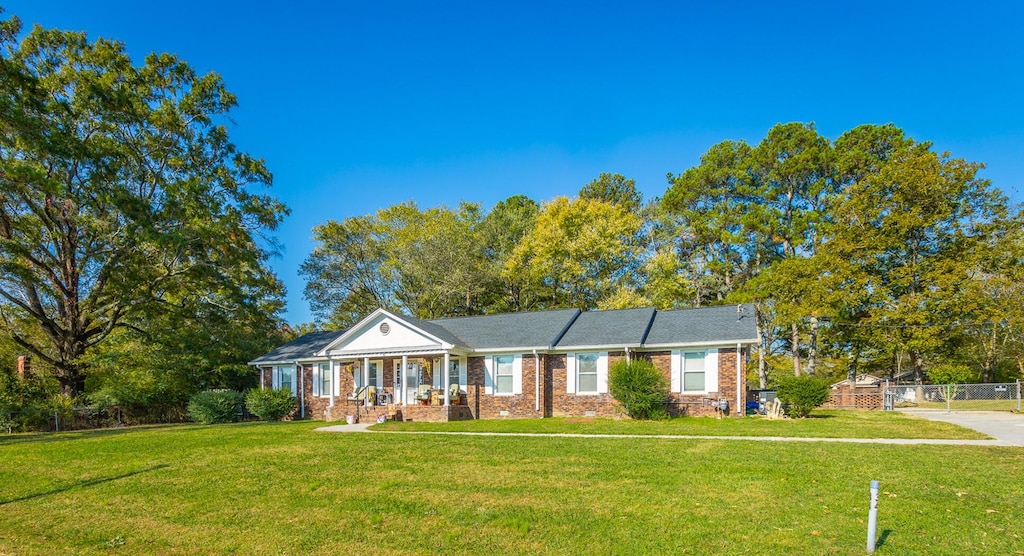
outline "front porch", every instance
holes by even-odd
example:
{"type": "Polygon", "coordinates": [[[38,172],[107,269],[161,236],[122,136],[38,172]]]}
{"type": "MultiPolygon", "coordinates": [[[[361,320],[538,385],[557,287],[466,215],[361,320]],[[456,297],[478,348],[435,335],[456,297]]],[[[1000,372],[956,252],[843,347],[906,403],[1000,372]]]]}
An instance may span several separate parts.
{"type": "Polygon", "coordinates": [[[435,422],[445,422],[463,420],[472,420],[474,417],[469,405],[425,405],[415,404],[397,405],[393,404],[385,405],[367,405],[361,402],[350,402],[326,408],[324,417],[328,421],[344,421],[351,415],[356,422],[379,422],[389,420],[435,422]]]}

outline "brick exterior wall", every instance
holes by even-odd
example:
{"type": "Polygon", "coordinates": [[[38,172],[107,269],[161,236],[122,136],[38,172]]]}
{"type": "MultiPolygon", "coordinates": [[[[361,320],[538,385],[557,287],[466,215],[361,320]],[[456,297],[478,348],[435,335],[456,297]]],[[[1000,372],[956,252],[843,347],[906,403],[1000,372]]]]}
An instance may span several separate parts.
{"type": "MultiPolygon", "coordinates": [[[[469,406],[474,418],[480,419],[503,418],[534,418],[544,416],[545,405],[543,401],[545,390],[541,390],[540,412],[536,408],[536,360],[532,353],[519,354],[522,360],[522,394],[503,395],[485,394],[485,357],[469,357],[467,374],[469,406]]],[[[542,386],[545,376],[544,369],[548,356],[540,355],[542,386]]]]}
{"type": "MultiPolygon", "coordinates": [[[[736,348],[718,348],[718,391],[710,392],[706,395],[685,395],[674,392],[670,394],[669,412],[674,416],[684,415],[695,416],[712,416],[717,414],[711,402],[720,398],[728,399],[729,415],[742,416],[745,410],[746,396],[745,384],[741,382],[741,403],[739,408],[736,407],[737,363],[741,366],[742,371],[741,376],[745,376],[745,351],[741,351],[738,359],[736,348]]],[[[641,352],[636,355],[650,360],[660,369],[671,385],[671,351],[660,351],[658,352],[641,352]]]]}
{"type": "MultiPolygon", "coordinates": [[[[467,357],[467,383],[464,387],[463,407],[446,409],[438,406],[409,406],[398,412],[398,418],[416,420],[441,421],[470,418],[480,419],[558,417],[618,417],[624,415],[623,408],[608,393],[583,395],[571,394],[566,391],[566,354],[540,354],[540,410],[536,410],[536,360],[532,353],[519,354],[522,360],[522,393],[510,395],[485,395],[485,356],[467,357]]],[[[682,395],[676,392],[670,395],[670,414],[700,416],[716,414],[711,402],[720,398],[728,399],[731,415],[742,415],[746,399],[745,385],[741,383],[741,405],[736,408],[737,366],[745,367],[745,352],[737,353],[735,348],[718,348],[718,391],[702,395],[682,395]]],[[[352,362],[342,363],[334,408],[330,407],[330,396],[313,396],[313,365],[303,365],[301,377],[297,377],[297,388],[302,388],[306,418],[332,420],[343,420],[348,415],[358,415],[361,420],[373,419],[382,414],[393,416],[385,406],[363,407],[346,399],[353,389],[352,362]]],[[[632,356],[650,359],[671,384],[671,351],[631,352],[632,356]]],[[[394,389],[395,362],[402,358],[384,358],[382,365],[382,392],[390,393],[394,402],[401,402],[394,389]]],[[[262,386],[269,388],[272,384],[272,367],[262,367],[262,386]]],[[[608,352],[609,367],[625,357],[625,352],[608,352]]],[[[435,372],[444,372],[442,368],[432,369],[427,378],[435,372]]],[[[295,418],[302,414],[297,410],[295,418]]]]}
{"type": "MultiPolygon", "coordinates": [[[[567,354],[556,354],[551,356],[552,409],[548,416],[561,417],[580,416],[615,417],[623,414],[621,405],[612,398],[608,393],[579,395],[567,392],[567,354]]],[[[608,357],[609,368],[616,361],[625,357],[623,352],[609,352],[608,357]]]]}

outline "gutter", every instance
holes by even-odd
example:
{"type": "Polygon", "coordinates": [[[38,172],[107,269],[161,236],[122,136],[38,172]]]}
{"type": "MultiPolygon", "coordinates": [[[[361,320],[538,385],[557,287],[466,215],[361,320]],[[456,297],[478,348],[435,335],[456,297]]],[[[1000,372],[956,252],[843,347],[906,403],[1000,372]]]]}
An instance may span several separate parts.
{"type": "Polygon", "coordinates": [[[539,355],[536,349],[534,349],[533,353],[535,360],[535,411],[539,412],[540,410],[539,395],[540,397],[540,383],[539,360],[539,355]]]}

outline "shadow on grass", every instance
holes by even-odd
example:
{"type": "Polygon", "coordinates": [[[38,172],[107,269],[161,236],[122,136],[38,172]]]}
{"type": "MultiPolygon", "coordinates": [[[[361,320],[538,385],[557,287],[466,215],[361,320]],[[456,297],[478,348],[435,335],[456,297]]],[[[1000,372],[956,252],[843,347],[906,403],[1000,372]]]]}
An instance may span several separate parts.
{"type": "Polygon", "coordinates": [[[0,446],[20,444],[27,444],[53,442],[60,442],[103,437],[156,430],[173,428],[181,430],[185,427],[193,427],[198,426],[193,424],[161,424],[157,425],[142,425],[114,428],[59,432],[29,433],[6,436],[0,436],[0,446]]]}
{"type": "Polygon", "coordinates": [[[100,484],[114,481],[157,470],[169,467],[167,464],[158,464],[148,468],[113,476],[86,480],[74,483],[68,484],[64,486],[46,491],[22,496],[5,500],[0,500],[0,506],[6,505],[12,503],[28,500],[65,492],[77,487],[83,488],[100,484]]]}
{"type": "Polygon", "coordinates": [[[892,533],[894,531],[887,529],[882,531],[876,543],[875,548],[877,549],[882,547],[886,542],[888,538],[892,533]]]}

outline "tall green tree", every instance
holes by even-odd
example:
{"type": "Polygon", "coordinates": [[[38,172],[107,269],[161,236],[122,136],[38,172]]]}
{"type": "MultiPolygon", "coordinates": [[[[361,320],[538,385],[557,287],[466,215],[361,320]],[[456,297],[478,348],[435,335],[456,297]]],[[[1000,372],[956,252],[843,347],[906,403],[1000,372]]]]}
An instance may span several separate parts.
{"type": "Polygon", "coordinates": [[[558,197],[545,205],[537,218],[534,229],[520,242],[504,267],[503,274],[506,278],[524,276],[538,299],[537,307],[576,307],[582,309],[595,309],[601,301],[610,297],[621,285],[628,285],[633,278],[629,272],[633,269],[638,250],[633,242],[642,224],[641,218],[615,205],[599,201],[558,197]]]}
{"type": "Polygon", "coordinates": [[[83,357],[121,327],[154,334],[151,315],[203,311],[237,314],[280,310],[282,286],[266,268],[266,232],[275,228],[287,210],[281,203],[253,188],[270,185],[271,175],[262,161],[239,151],[230,141],[223,122],[236,101],[217,74],[198,75],[189,65],[170,54],[152,54],[136,66],[121,43],[100,39],[90,43],[84,34],[35,27],[19,43],[20,23],[14,18],[3,22],[0,34],[0,267],[0,298],[4,300],[3,325],[17,343],[53,368],[66,394],[82,393],[87,372],[83,357]],[[25,333],[13,325],[24,319],[40,333],[25,333]]]}
{"type": "Polygon", "coordinates": [[[579,198],[584,199],[601,201],[618,206],[628,212],[639,213],[643,205],[643,194],[636,189],[635,180],[627,178],[621,174],[601,173],[598,177],[579,190],[579,198]]]}
{"type": "Polygon", "coordinates": [[[503,274],[502,270],[518,244],[529,233],[533,230],[541,207],[538,203],[524,195],[516,195],[498,202],[485,216],[480,225],[480,236],[489,270],[490,281],[486,291],[487,299],[484,304],[487,312],[515,312],[524,310],[531,306],[532,302],[527,289],[525,276],[518,273],[503,274]]]}
{"type": "Polygon", "coordinates": [[[834,259],[853,262],[847,272],[860,275],[857,280],[874,301],[859,323],[884,329],[892,346],[909,354],[916,381],[923,381],[927,356],[941,348],[948,333],[940,324],[950,322],[951,310],[963,284],[969,283],[978,250],[984,248],[984,227],[995,219],[1006,215],[1006,199],[985,180],[978,177],[979,164],[933,152],[927,143],[906,146],[895,151],[876,171],[868,173],[848,187],[833,212],[836,223],[833,239],[824,247],[834,259]]]}

